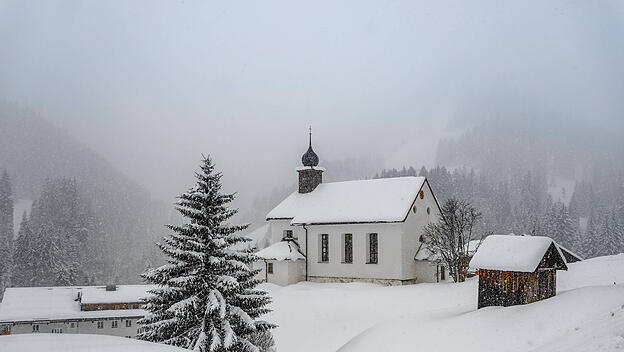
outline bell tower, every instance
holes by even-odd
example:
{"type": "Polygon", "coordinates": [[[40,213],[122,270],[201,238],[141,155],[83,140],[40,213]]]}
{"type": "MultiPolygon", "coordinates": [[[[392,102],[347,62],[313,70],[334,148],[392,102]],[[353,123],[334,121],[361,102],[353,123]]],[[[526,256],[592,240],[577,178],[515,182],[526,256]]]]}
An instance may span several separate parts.
{"type": "Polygon", "coordinates": [[[316,153],[313,151],[311,141],[312,132],[310,126],[309,131],[309,146],[307,151],[302,157],[302,161],[303,167],[299,167],[297,170],[299,175],[299,186],[298,193],[308,193],[313,191],[318,185],[322,183],[322,178],[323,168],[318,167],[319,159],[316,153]]]}

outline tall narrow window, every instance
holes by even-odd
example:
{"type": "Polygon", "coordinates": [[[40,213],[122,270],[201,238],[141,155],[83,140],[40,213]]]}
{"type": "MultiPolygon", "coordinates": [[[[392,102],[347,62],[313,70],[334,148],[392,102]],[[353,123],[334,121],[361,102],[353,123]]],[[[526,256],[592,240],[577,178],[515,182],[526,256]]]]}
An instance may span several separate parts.
{"type": "Polygon", "coordinates": [[[320,252],[320,256],[321,262],[329,262],[329,243],[328,234],[321,234],[320,237],[320,247],[321,251],[320,252]]]}
{"type": "Polygon", "coordinates": [[[132,325],[132,321],[130,320],[126,320],[126,327],[131,327],[132,325]]]}
{"type": "Polygon", "coordinates": [[[102,321],[98,321],[97,324],[97,328],[99,329],[103,329],[104,325],[104,322],[102,321]]]}
{"type": "Polygon", "coordinates": [[[343,241],[344,251],[343,256],[344,254],[343,261],[345,263],[353,263],[353,239],[352,234],[344,234],[343,241]]]}
{"type": "Polygon", "coordinates": [[[274,273],[273,264],[274,263],[267,263],[267,272],[268,274],[272,274],[274,273]]]}
{"type": "Polygon", "coordinates": [[[118,328],[118,321],[112,321],[111,326],[113,328],[118,328]]]}
{"type": "Polygon", "coordinates": [[[368,236],[368,263],[371,264],[377,264],[378,262],[378,234],[376,233],[369,233],[368,236]]]}

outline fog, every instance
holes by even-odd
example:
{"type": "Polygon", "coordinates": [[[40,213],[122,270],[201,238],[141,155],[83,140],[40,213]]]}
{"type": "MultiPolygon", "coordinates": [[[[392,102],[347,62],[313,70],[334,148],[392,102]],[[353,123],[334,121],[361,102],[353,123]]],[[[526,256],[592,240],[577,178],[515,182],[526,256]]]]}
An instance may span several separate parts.
{"type": "Polygon", "coordinates": [[[617,134],[624,130],[624,40],[624,5],[620,2],[527,1],[503,4],[497,1],[403,1],[367,1],[303,3],[290,1],[234,2],[182,1],[4,1],[0,3],[0,97],[35,110],[110,160],[118,169],[148,189],[153,196],[167,202],[190,186],[202,153],[211,154],[224,175],[225,189],[238,192],[243,201],[296,180],[295,168],[307,146],[307,128],[312,124],[314,147],[323,162],[362,157],[381,160],[381,167],[435,165],[438,140],[455,136],[492,118],[514,120],[555,118],[565,123],[578,124],[617,134]]]}

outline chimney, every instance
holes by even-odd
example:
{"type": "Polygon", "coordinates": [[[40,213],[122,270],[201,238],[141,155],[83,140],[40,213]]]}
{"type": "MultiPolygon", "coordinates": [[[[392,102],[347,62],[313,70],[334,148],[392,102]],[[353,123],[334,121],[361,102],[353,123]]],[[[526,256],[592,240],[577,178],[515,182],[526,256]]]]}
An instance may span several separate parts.
{"type": "Polygon", "coordinates": [[[311,139],[312,132],[310,126],[309,139],[309,147],[305,154],[302,157],[303,166],[297,169],[299,176],[299,186],[298,193],[308,193],[313,191],[318,185],[322,183],[322,178],[323,168],[318,167],[319,159],[315,152],[312,150],[311,139]]]}

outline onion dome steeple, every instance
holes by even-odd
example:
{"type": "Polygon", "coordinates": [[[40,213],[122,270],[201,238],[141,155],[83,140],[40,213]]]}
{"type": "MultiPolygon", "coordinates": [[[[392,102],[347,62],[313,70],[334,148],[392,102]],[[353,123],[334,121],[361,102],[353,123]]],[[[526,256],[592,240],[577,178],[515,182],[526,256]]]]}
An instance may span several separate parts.
{"type": "Polygon", "coordinates": [[[311,143],[311,135],[312,137],[311,126],[309,129],[309,147],[305,154],[302,157],[302,162],[304,166],[309,167],[313,167],[318,165],[319,161],[317,154],[313,151],[311,143]]]}

